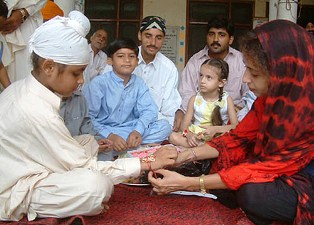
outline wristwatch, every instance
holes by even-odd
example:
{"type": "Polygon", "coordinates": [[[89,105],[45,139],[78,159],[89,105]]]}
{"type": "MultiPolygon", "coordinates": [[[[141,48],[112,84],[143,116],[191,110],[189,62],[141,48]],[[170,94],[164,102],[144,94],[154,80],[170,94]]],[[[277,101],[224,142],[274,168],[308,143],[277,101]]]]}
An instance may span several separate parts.
{"type": "Polygon", "coordinates": [[[25,9],[19,9],[20,12],[22,16],[22,23],[27,19],[27,15],[25,11],[25,9]]]}

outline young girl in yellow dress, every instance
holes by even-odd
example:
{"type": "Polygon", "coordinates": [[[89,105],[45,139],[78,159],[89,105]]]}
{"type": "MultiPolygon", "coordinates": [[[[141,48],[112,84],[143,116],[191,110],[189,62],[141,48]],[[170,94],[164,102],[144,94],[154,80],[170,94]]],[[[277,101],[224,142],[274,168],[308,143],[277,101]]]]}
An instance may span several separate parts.
{"type": "Polygon", "coordinates": [[[215,136],[226,132],[235,128],[238,122],[234,105],[232,99],[227,92],[223,91],[223,88],[227,81],[229,70],[228,64],[224,61],[220,59],[207,59],[201,66],[200,72],[199,89],[198,93],[190,98],[187,111],[183,120],[181,127],[182,133],[173,132],[169,138],[169,142],[175,145],[186,147],[195,147],[201,142],[210,140],[215,136]]]}

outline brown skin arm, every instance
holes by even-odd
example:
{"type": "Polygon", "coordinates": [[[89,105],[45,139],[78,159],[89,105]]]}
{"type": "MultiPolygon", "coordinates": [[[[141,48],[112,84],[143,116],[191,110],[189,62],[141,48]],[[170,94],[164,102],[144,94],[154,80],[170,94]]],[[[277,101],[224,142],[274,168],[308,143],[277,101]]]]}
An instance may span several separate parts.
{"type": "Polygon", "coordinates": [[[180,130],[181,124],[183,120],[184,116],[184,112],[182,110],[178,109],[175,114],[175,118],[173,126],[173,130],[174,132],[178,132],[180,130]]]}
{"type": "Polygon", "coordinates": [[[8,87],[11,83],[6,70],[3,64],[1,62],[0,65],[0,82],[3,86],[4,88],[8,87]]]}
{"type": "Polygon", "coordinates": [[[142,171],[147,170],[153,170],[153,171],[158,169],[163,168],[167,166],[171,166],[175,164],[178,156],[177,150],[175,147],[169,146],[165,146],[160,148],[154,153],[155,159],[155,161],[149,163],[143,162],[141,162],[141,169],[142,171]]]}
{"type": "MultiPolygon", "coordinates": [[[[148,178],[153,187],[153,191],[160,195],[169,194],[170,192],[182,190],[191,191],[200,191],[200,184],[199,177],[187,177],[173,171],[161,169],[154,171],[164,177],[155,179],[152,172],[149,173],[148,178]]],[[[206,189],[226,189],[228,188],[222,181],[218,173],[204,176],[204,185],[206,189]]]]}
{"type": "MultiPolygon", "coordinates": [[[[21,25],[23,21],[23,17],[21,11],[20,13],[20,9],[15,9],[17,10],[13,10],[10,16],[11,17],[8,17],[2,29],[2,33],[4,34],[8,34],[13,32],[21,25]]],[[[26,15],[26,18],[30,16],[29,15],[26,9],[23,9],[26,15]]]]}

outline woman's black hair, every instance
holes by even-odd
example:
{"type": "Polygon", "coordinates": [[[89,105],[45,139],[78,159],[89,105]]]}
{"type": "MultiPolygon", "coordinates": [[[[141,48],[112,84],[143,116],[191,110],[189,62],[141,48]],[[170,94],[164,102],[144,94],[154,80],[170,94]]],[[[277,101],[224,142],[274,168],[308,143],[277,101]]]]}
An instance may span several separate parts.
{"type": "Polygon", "coordinates": [[[254,60],[260,67],[265,69],[269,72],[269,63],[267,55],[262,46],[255,32],[254,31],[250,31],[245,34],[246,35],[241,36],[239,40],[240,50],[243,54],[248,56],[254,60]]]}

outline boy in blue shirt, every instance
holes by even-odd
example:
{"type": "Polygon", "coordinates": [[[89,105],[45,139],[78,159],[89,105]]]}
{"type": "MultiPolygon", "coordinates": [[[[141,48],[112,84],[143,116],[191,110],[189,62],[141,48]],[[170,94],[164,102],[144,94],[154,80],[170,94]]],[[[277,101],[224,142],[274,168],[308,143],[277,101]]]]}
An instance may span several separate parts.
{"type": "Polygon", "coordinates": [[[138,47],[132,39],[118,39],[109,44],[107,52],[109,57],[112,61],[113,71],[95,77],[84,89],[84,94],[87,100],[89,108],[89,114],[96,130],[101,137],[107,138],[113,142],[114,156],[126,150],[135,148],[142,144],[160,143],[168,138],[171,131],[171,127],[167,120],[157,120],[158,116],[158,109],[151,96],[148,88],[143,80],[139,77],[132,73],[138,63],[138,47]]]}

